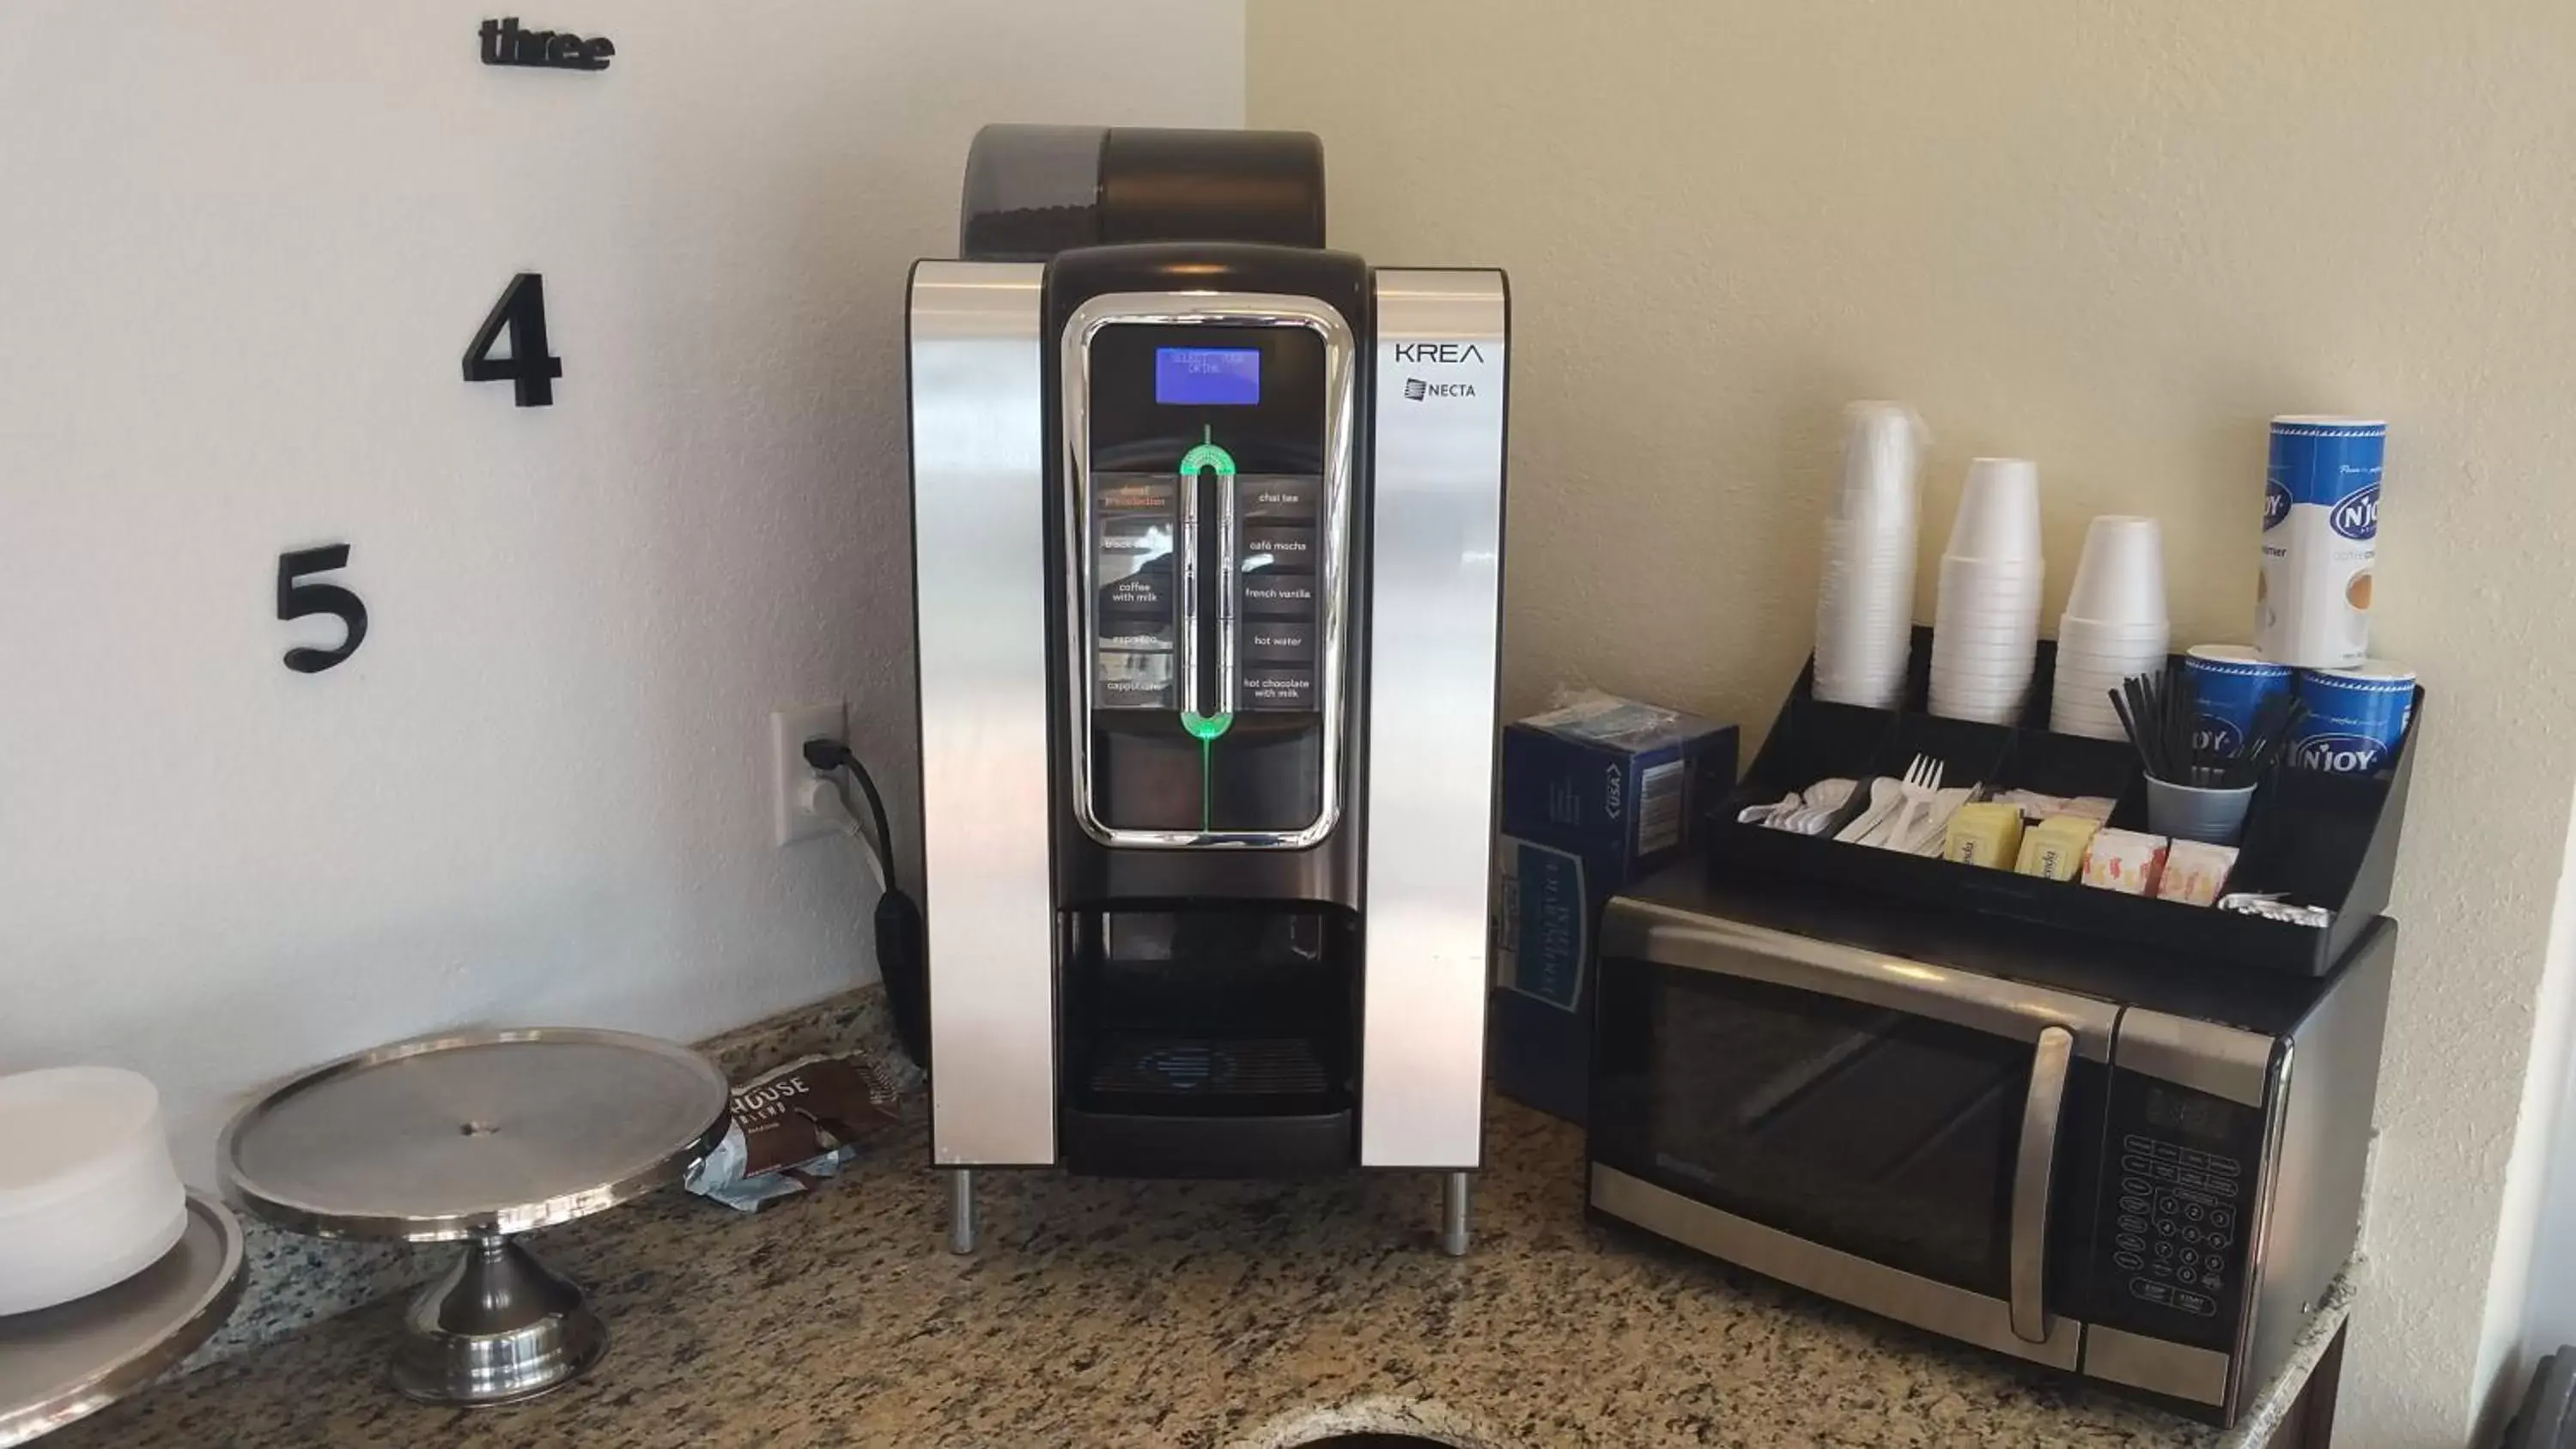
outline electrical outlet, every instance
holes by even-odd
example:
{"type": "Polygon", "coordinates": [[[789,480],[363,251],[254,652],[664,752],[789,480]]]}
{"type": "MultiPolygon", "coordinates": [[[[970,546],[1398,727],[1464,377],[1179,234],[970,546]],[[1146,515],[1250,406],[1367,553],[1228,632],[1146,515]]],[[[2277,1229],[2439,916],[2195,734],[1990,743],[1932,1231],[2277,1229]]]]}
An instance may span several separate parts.
{"type": "Polygon", "coordinates": [[[800,803],[803,784],[817,775],[802,755],[804,741],[822,736],[847,743],[846,702],[832,702],[773,711],[770,720],[773,766],[773,814],[776,843],[782,847],[832,831],[832,824],[805,811],[800,803]]]}

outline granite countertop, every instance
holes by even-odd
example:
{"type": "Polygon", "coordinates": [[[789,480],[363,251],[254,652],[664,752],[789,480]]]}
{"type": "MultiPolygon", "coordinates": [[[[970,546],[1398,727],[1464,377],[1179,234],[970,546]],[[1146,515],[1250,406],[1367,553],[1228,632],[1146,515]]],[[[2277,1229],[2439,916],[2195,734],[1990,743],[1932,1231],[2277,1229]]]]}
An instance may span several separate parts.
{"type": "MultiPolygon", "coordinates": [[[[1432,1174],[1360,1174],[1300,1184],[1098,1181],[1047,1173],[982,1173],[983,1250],[967,1258],[945,1252],[941,1184],[915,1127],[815,1195],[748,1216],[670,1192],[541,1237],[540,1252],[590,1287],[613,1341],[590,1376],[528,1405],[468,1411],[415,1406],[385,1386],[397,1303],[379,1302],[163,1385],[48,1440],[48,1449],[394,1444],[444,1446],[956,1445],[1276,1449],[1340,1431],[1410,1432],[1471,1449],[1681,1446],[2196,1446],[2258,1442],[2316,1357],[2310,1350],[2249,1425],[2229,1435],[1822,1301],[1583,1216],[1578,1130],[1500,1100],[1491,1109],[1472,1254],[1452,1261],[1433,1246],[1439,1184],[1432,1174]]],[[[2343,1314],[2341,1294],[2313,1333],[2319,1350],[2343,1314]]]]}

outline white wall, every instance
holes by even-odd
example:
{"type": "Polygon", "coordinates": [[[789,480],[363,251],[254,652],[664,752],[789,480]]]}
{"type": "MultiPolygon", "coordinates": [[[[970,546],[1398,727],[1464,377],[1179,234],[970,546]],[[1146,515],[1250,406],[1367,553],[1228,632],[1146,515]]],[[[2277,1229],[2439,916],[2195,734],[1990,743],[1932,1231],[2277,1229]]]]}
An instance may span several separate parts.
{"type": "Polygon", "coordinates": [[[772,847],[765,716],[774,705],[845,697],[906,837],[915,837],[901,301],[911,259],[953,253],[958,177],[973,128],[994,119],[1221,125],[1241,122],[1241,7],[1221,1],[686,4],[656,0],[478,7],[451,0],[373,7],[12,0],[0,16],[0,642],[0,1070],[89,1060],[134,1065],[161,1082],[198,1181],[223,1114],[259,1083],[336,1053],[455,1023],[552,1021],[622,1026],[689,1039],[868,980],[864,875],[845,841],[772,847]],[[281,650],[337,631],[273,619],[278,552],[343,539],[373,630],[349,664],[310,678],[283,669],[281,650]],[[516,410],[507,384],[464,385],[458,358],[485,311],[518,269],[542,271],[561,378],[553,408],[516,410]],[[602,75],[481,67],[475,28],[509,10],[531,27],[608,33],[618,56],[602,75]]]}
{"type": "Polygon", "coordinates": [[[2419,666],[2432,694],[2394,910],[2405,930],[2383,1090],[2376,1285],[2357,1317],[2341,1443],[2457,1446],[2518,1322],[2533,1153],[2521,1107],[2531,1071],[2555,1083],[2557,1062],[2532,1049],[2558,881],[2576,769],[2576,672],[2562,621],[2576,504],[2567,465],[2576,382],[2576,126],[2576,10],[2550,0],[2464,6],[2146,5],[1999,0],[1980,5],[1508,0],[1259,0],[1249,14],[1252,123],[1318,129],[1328,145],[1335,240],[1382,260],[1508,266],[1515,311],[1506,703],[1526,708],[1574,678],[1766,725],[1810,643],[1819,501],[1832,476],[1836,409],[1852,397],[1911,398],[1935,429],[1928,516],[1945,521],[1967,457],[1991,451],[2037,457],[2048,494],[2052,618],[2090,514],[2145,509],[2165,519],[2181,639],[2242,639],[2251,617],[2265,420],[2277,411],[2364,410],[2393,419],[2380,582],[2382,651],[2419,666]]]}

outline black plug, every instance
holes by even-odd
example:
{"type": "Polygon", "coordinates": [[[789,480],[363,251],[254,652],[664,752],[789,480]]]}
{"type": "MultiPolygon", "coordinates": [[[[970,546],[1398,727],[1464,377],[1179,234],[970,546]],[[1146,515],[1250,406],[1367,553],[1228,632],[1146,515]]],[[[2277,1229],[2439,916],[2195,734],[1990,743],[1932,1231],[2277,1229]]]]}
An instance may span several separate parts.
{"type": "Polygon", "coordinates": [[[889,821],[878,788],[864,765],[845,743],[825,736],[805,740],[800,753],[811,768],[827,775],[845,768],[860,786],[870,810],[879,861],[885,873],[886,888],[880,898],[873,923],[880,971],[899,1039],[912,1058],[927,1071],[930,1066],[926,964],[926,932],[919,906],[902,890],[897,878],[889,821]]]}

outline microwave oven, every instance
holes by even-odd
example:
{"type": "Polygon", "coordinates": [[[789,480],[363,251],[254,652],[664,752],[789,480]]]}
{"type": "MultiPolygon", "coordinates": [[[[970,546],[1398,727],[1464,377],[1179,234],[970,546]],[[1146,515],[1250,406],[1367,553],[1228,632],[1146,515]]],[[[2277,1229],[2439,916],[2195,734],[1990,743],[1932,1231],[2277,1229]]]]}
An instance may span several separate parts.
{"type": "Polygon", "coordinates": [[[1743,1267],[1954,1339],[2120,1386],[2203,1421],[2231,1425],[2275,1372],[2356,1243],[2396,927],[2377,919],[2327,977],[2295,977],[2200,962],[2010,923],[1822,894],[1798,883],[1710,878],[1687,862],[1611,901],[1601,935],[1588,1159],[1590,1208],[1743,1267]]]}

